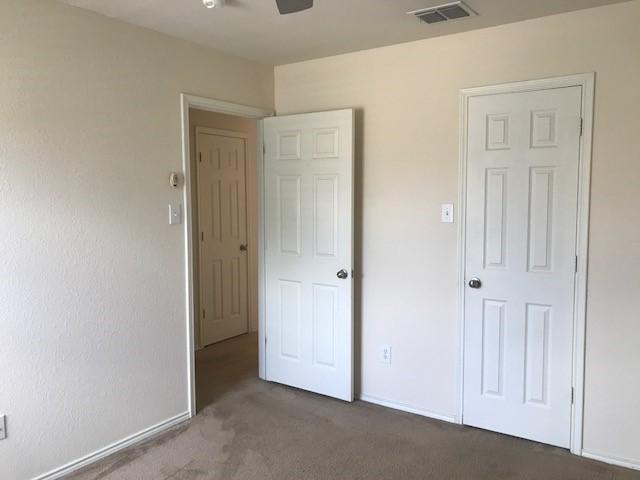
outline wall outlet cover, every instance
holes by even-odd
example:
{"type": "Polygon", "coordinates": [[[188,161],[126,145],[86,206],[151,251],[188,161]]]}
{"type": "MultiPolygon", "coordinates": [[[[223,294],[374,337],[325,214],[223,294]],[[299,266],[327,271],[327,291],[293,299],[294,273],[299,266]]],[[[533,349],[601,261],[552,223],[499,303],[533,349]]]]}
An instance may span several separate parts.
{"type": "Polygon", "coordinates": [[[380,349],[380,359],[382,363],[391,364],[392,350],[391,346],[387,345],[382,345],[380,349]]]}

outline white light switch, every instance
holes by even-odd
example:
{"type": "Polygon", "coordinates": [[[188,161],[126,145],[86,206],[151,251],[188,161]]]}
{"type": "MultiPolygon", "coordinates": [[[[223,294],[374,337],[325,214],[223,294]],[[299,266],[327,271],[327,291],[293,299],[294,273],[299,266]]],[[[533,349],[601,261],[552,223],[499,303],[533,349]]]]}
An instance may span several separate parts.
{"type": "Polygon", "coordinates": [[[444,223],[454,223],[454,205],[452,204],[442,204],[441,207],[441,222],[444,223]]]}
{"type": "Polygon", "coordinates": [[[176,225],[181,224],[182,219],[181,210],[181,204],[170,204],[169,207],[169,224],[172,225],[176,225]]]}

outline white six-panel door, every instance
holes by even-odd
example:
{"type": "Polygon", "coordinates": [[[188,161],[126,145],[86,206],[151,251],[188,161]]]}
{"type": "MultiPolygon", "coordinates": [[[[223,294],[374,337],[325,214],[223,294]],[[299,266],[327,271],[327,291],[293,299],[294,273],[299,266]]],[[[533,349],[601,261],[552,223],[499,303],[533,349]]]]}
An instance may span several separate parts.
{"type": "Polygon", "coordinates": [[[466,424],[564,447],[570,444],[572,392],[572,348],[576,243],[577,196],[582,87],[569,87],[536,91],[470,97],[468,107],[465,273],[467,285],[465,293],[464,397],[463,420],[466,424]],[[475,277],[482,283],[472,288],[468,283],[475,277]]]}
{"type": "Polygon", "coordinates": [[[203,346],[248,332],[247,263],[247,244],[246,169],[246,135],[238,132],[230,132],[202,127],[196,128],[198,202],[199,234],[199,245],[200,338],[203,346]]]}
{"type": "Polygon", "coordinates": [[[264,122],[265,164],[265,272],[266,376],[268,380],[351,401],[353,397],[353,321],[352,317],[353,199],[353,110],[336,111],[267,118],[264,122]]]}

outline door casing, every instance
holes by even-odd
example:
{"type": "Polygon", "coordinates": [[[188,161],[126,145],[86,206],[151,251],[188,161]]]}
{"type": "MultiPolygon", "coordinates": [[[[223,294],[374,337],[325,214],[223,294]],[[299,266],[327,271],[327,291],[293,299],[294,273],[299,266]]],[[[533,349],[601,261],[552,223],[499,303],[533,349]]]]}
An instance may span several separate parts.
{"type": "Polygon", "coordinates": [[[574,86],[582,86],[582,135],[580,141],[578,188],[577,234],[576,241],[577,268],[574,297],[572,384],[574,395],[574,399],[571,416],[571,453],[582,455],[583,408],[584,402],[584,366],[586,317],[588,250],[588,232],[593,116],[595,73],[586,73],[567,76],[463,89],[460,94],[459,164],[458,203],[459,207],[458,236],[458,285],[457,289],[458,367],[458,403],[456,423],[463,424],[464,372],[465,269],[466,260],[465,255],[466,235],[465,231],[466,213],[467,141],[468,115],[468,101],[470,97],[551,89],[574,86]]]}

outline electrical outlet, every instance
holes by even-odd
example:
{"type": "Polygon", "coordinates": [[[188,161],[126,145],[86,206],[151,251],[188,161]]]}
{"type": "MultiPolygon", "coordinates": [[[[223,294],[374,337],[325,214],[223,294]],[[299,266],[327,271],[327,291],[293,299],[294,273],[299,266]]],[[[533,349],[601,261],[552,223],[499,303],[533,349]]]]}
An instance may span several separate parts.
{"type": "Polygon", "coordinates": [[[0,440],[2,440],[6,439],[7,435],[6,430],[6,415],[2,415],[1,417],[0,415],[0,440]]]}
{"type": "Polygon", "coordinates": [[[391,346],[387,345],[382,345],[380,351],[380,359],[382,363],[391,364],[391,360],[392,350],[391,346]]]}

